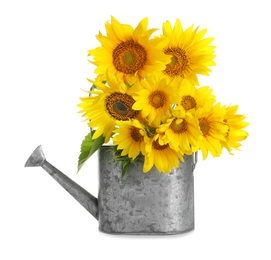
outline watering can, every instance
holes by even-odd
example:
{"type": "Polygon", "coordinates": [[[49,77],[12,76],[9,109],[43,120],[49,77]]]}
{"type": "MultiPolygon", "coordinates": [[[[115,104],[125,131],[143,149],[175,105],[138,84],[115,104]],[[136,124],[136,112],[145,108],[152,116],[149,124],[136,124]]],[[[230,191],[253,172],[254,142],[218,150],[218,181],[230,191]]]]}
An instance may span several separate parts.
{"type": "Polygon", "coordinates": [[[178,234],[190,231],[194,229],[194,181],[193,174],[197,159],[197,153],[184,156],[184,162],[180,162],[180,166],[173,169],[170,173],[166,174],[158,172],[154,166],[148,173],[142,173],[143,158],[131,165],[126,174],[122,177],[121,162],[116,163],[114,159],[114,153],[112,147],[104,145],[98,149],[99,171],[99,190],[97,198],[84,189],[60,171],[46,160],[41,146],[37,147],[26,162],[25,167],[29,167],[40,166],[48,173],[69,193],[99,222],[99,230],[104,233],[111,234],[150,235],[169,235],[178,234]]]}

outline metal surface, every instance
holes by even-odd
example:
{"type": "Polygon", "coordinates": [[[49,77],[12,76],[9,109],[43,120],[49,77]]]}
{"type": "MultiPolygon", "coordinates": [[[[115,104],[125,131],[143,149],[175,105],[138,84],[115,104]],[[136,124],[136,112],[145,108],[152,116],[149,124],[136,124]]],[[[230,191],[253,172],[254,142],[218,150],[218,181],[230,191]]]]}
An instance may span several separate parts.
{"type": "Polygon", "coordinates": [[[99,189],[99,229],[103,232],[113,234],[169,235],[183,233],[194,229],[194,193],[193,170],[197,159],[193,155],[189,156],[185,156],[185,163],[180,162],[180,167],[167,174],[160,173],[153,167],[150,172],[144,174],[142,171],[143,160],[135,163],[128,171],[124,177],[121,177],[121,163],[114,164],[114,154],[110,146],[102,146],[99,151],[100,186],[99,189]]]}
{"type": "Polygon", "coordinates": [[[41,146],[38,146],[31,155],[27,161],[25,165],[25,167],[29,167],[40,166],[54,178],[63,188],[67,191],[88,211],[97,219],[98,219],[98,200],[84,189],[73,181],[52,165],[48,162],[47,161],[45,157],[41,146]]]}
{"type": "Polygon", "coordinates": [[[149,172],[145,174],[142,171],[143,159],[133,164],[124,177],[121,177],[121,163],[114,163],[114,153],[111,146],[102,146],[99,150],[99,194],[98,199],[89,193],[48,162],[47,161],[42,150],[41,146],[38,146],[26,162],[25,167],[41,166],[47,172],[67,191],[91,213],[95,218],[99,220],[99,230],[105,233],[114,234],[155,235],[167,235],[183,233],[194,229],[194,193],[193,172],[196,162],[196,155],[185,156],[185,163],[180,162],[180,167],[171,171],[170,174],[166,174],[160,173],[154,168],[149,172]]]}

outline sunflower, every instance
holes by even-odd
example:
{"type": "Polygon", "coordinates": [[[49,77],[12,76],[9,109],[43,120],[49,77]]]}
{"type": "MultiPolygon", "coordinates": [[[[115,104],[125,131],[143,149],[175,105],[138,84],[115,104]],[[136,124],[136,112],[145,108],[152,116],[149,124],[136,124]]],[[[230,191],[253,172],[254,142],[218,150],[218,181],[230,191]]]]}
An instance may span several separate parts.
{"type": "Polygon", "coordinates": [[[202,138],[202,134],[197,121],[194,116],[189,113],[185,112],[185,111],[182,107],[178,107],[172,112],[173,118],[168,119],[166,123],[161,125],[156,131],[160,134],[160,144],[168,143],[171,148],[177,151],[181,151],[184,154],[191,154],[197,150],[197,146],[198,142],[202,138]]]}
{"type": "Polygon", "coordinates": [[[82,104],[81,102],[78,106],[83,109],[79,112],[85,113],[83,115],[89,121],[88,125],[92,128],[98,128],[93,136],[93,139],[95,139],[102,135],[105,137],[105,143],[108,142],[115,127],[117,121],[124,121],[135,118],[138,112],[132,109],[132,107],[135,101],[131,95],[132,88],[128,88],[125,83],[117,79],[114,75],[107,73],[106,80],[107,80],[107,84],[102,83],[97,81],[92,83],[96,86],[96,90],[89,91],[90,96],[85,98],[81,98],[82,104]]]}
{"type": "Polygon", "coordinates": [[[174,167],[179,167],[179,160],[180,158],[183,162],[183,158],[181,152],[178,152],[170,148],[169,144],[160,145],[159,142],[158,135],[156,135],[152,138],[149,138],[147,142],[146,143],[146,154],[144,158],[143,172],[148,172],[154,165],[158,171],[164,173],[169,173],[173,168],[174,167]]]}
{"type": "Polygon", "coordinates": [[[198,26],[195,30],[193,25],[184,31],[182,27],[181,23],[179,19],[177,19],[173,28],[168,20],[162,25],[163,35],[160,37],[169,39],[169,43],[164,49],[164,53],[168,55],[172,55],[171,62],[169,63],[164,71],[164,74],[171,78],[180,80],[184,78],[189,79],[194,85],[199,85],[197,74],[205,75],[209,75],[210,70],[209,66],[215,66],[214,57],[215,57],[214,52],[215,47],[210,45],[214,38],[203,38],[207,30],[205,29],[198,31],[198,26]]]}
{"type": "Polygon", "coordinates": [[[164,54],[162,50],[166,46],[167,42],[165,39],[161,39],[157,37],[153,39],[149,38],[156,29],[147,29],[148,23],[148,19],[146,18],[140,21],[136,28],[134,29],[129,25],[119,23],[112,15],[111,20],[111,24],[107,22],[105,25],[107,35],[105,36],[100,33],[96,36],[101,44],[101,46],[95,49],[89,50],[88,55],[94,57],[93,64],[97,65],[95,73],[100,74],[99,79],[103,80],[104,75],[107,68],[112,72],[117,75],[118,78],[122,79],[127,83],[131,85],[136,81],[155,71],[162,71],[166,68],[166,64],[170,62],[170,56],[164,54]]]}
{"type": "Polygon", "coordinates": [[[222,146],[221,141],[226,141],[225,136],[228,130],[228,126],[224,121],[224,117],[226,113],[226,108],[220,106],[220,103],[215,104],[214,106],[208,105],[197,110],[195,115],[198,120],[199,125],[203,136],[203,139],[198,142],[198,146],[202,153],[203,159],[207,158],[209,152],[215,157],[221,156],[222,150],[222,146]]]}
{"type": "Polygon", "coordinates": [[[117,150],[122,150],[121,155],[122,156],[128,155],[128,156],[134,160],[140,153],[145,154],[145,145],[144,138],[146,138],[146,134],[145,133],[144,128],[139,121],[135,119],[136,120],[122,121],[118,121],[117,124],[118,128],[113,132],[117,134],[113,136],[113,141],[115,145],[117,145],[117,150]]]}
{"type": "Polygon", "coordinates": [[[199,108],[204,106],[204,105],[208,104],[212,105],[215,101],[215,97],[212,93],[212,89],[207,86],[196,88],[191,82],[187,80],[183,80],[180,85],[180,93],[179,91],[180,100],[179,105],[181,105],[185,110],[190,112],[193,113],[199,108]]]}
{"type": "Polygon", "coordinates": [[[170,116],[170,112],[173,104],[177,104],[179,100],[177,88],[177,84],[172,83],[169,81],[167,81],[165,77],[162,77],[158,74],[154,74],[143,80],[139,82],[134,85],[135,92],[133,96],[135,100],[135,104],[133,106],[133,110],[140,110],[142,117],[146,118],[151,126],[155,127],[159,126],[161,122],[166,120],[170,116]]]}
{"type": "Polygon", "coordinates": [[[227,133],[226,134],[226,141],[222,141],[222,146],[226,148],[231,155],[231,150],[234,149],[239,150],[239,147],[242,145],[238,142],[245,140],[247,138],[248,134],[247,132],[242,129],[249,125],[248,124],[248,123],[243,121],[245,118],[245,116],[236,113],[238,109],[238,105],[233,105],[235,106],[228,106],[226,109],[226,114],[224,118],[224,122],[227,124],[228,128],[229,128],[227,133]]]}

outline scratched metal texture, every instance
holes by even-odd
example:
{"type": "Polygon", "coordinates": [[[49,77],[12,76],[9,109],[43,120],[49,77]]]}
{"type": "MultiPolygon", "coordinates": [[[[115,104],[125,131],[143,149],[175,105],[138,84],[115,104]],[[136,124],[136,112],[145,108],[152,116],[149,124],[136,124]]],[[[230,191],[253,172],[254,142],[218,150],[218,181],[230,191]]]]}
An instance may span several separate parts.
{"type": "Polygon", "coordinates": [[[173,170],[168,174],[159,173],[154,166],[149,173],[142,173],[143,159],[132,166],[124,177],[121,177],[121,163],[114,163],[114,154],[110,146],[102,146],[99,150],[99,172],[100,170],[98,203],[99,211],[99,230],[104,233],[115,234],[154,235],[167,235],[178,234],[189,231],[194,230],[194,181],[193,174],[194,164],[193,155],[189,156],[185,156],[185,162],[180,162],[180,167],[173,170]]]}

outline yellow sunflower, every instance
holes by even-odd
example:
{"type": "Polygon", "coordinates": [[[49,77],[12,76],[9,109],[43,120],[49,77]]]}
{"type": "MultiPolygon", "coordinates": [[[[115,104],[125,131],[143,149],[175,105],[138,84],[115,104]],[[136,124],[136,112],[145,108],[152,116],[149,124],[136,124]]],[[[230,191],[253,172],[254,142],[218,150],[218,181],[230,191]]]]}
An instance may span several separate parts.
{"type": "Polygon", "coordinates": [[[123,156],[127,155],[134,160],[140,153],[145,154],[145,145],[144,138],[146,138],[146,135],[143,127],[139,121],[135,119],[133,120],[125,121],[121,121],[117,122],[117,126],[120,127],[113,131],[117,134],[113,136],[113,141],[116,146],[117,144],[117,149],[122,151],[121,156],[123,156]]]}
{"type": "Polygon", "coordinates": [[[238,109],[238,105],[233,105],[235,106],[228,106],[226,109],[226,114],[224,118],[224,122],[227,124],[228,128],[229,128],[227,133],[226,134],[226,141],[222,141],[222,146],[226,148],[230,154],[232,150],[233,149],[234,149],[238,150],[241,145],[239,142],[244,140],[248,137],[248,133],[242,129],[249,125],[248,124],[248,123],[243,121],[245,118],[245,116],[236,113],[238,109]]]}
{"type": "Polygon", "coordinates": [[[214,104],[215,100],[215,96],[212,93],[212,89],[207,86],[196,88],[191,82],[187,80],[183,80],[180,85],[180,93],[179,91],[180,100],[179,105],[181,105],[185,110],[190,112],[193,113],[199,108],[205,106],[206,104],[210,104],[210,105],[214,104]]]}
{"type": "Polygon", "coordinates": [[[143,118],[146,118],[151,126],[155,127],[159,126],[161,122],[165,121],[170,115],[170,113],[173,104],[177,104],[179,100],[177,86],[178,85],[166,80],[166,78],[162,77],[158,74],[154,74],[143,80],[134,85],[135,91],[133,95],[135,102],[133,106],[133,110],[140,110],[143,118]]]}
{"type": "Polygon", "coordinates": [[[171,148],[177,151],[181,151],[183,155],[184,154],[191,154],[198,149],[198,141],[202,139],[202,134],[198,122],[189,112],[188,114],[183,108],[179,107],[172,112],[172,118],[168,119],[166,123],[162,125],[155,131],[160,134],[159,137],[160,137],[159,142],[161,144],[168,143],[171,148]]]}
{"type": "Polygon", "coordinates": [[[127,83],[131,85],[136,81],[155,71],[162,71],[166,68],[166,64],[170,62],[170,57],[164,54],[162,50],[166,46],[167,42],[165,39],[161,39],[157,37],[153,39],[149,38],[156,29],[147,29],[148,23],[148,19],[146,18],[140,21],[136,28],[134,29],[129,25],[119,23],[112,15],[111,20],[111,25],[108,21],[105,25],[107,35],[105,36],[100,33],[96,36],[102,46],[88,51],[88,54],[94,58],[93,64],[97,65],[95,73],[100,74],[99,79],[102,79],[107,69],[117,75],[118,78],[122,79],[127,83]]]}
{"type": "Polygon", "coordinates": [[[197,75],[200,74],[204,75],[208,75],[211,70],[209,66],[215,66],[214,57],[215,59],[214,51],[215,47],[209,44],[213,41],[213,38],[203,38],[206,33],[207,29],[205,29],[198,31],[198,26],[195,30],[193,25],[187,29],[183,30],[181,23],[179,19],[177,19],[173,28],[168,20],[162,25],[163,35],[160,37],[169,39],[169,43],[164,49],[164,54],[172,55],[171,62],[169,63],[164,71],[164,74],[173,79],[178,79],[180,80],[184,78],[189,79],[194,85],[199,85],[197,75]]]}
{"type": "Polygon", "coordinates": [[[128,88],[125,83],[119,80],[112,74],[107,74],[106,81],[107,79],[107,84],[99,82],[93,82],[97,89],[89,92],[91,96],[85,98],[81,98],[82,103],[78,105],[82,110],[78,112],[84,113],[83,116],[89,121],[88,125],[92,128],[97,129],[92,139],[95,139],[102,135],[105,137],[105,143],[108,142],[115,127],[117,121],[124,121],[135,118],[138,112],[132,109],[132,107],[135,101],[131,95],[132,88],[128,88]]]}
{"type": "Polygon", "coordinates": [[[146,154],[144,158],[143,172],[148,172],[154,165],[158,171],[164,173],[168,173],[175,167],[179,167],[179,159],[183,160],[182,154],[170,148],[169,144],[159,145],[158,135],[157,135],[152,138],[149,138],[147,142],[146,143],[146,154]]]}
{"type": "Polygon", "coordinates": [[[195,115],[198,120],[199,125],[204,139],[198,141],[198,146],[202,153],[203,159],[207,158],[209,152],[215,157],[221,156],[222,150],[222,146],[221,141],[226,141],[225,136],[228,130],[228,125],[224,122],[224,118],[226,113],[226,108],[220,106],[220,103],[215,104],[217,105],[211,106],[209,105],[204,107],[197,110],[195,115]]]}

